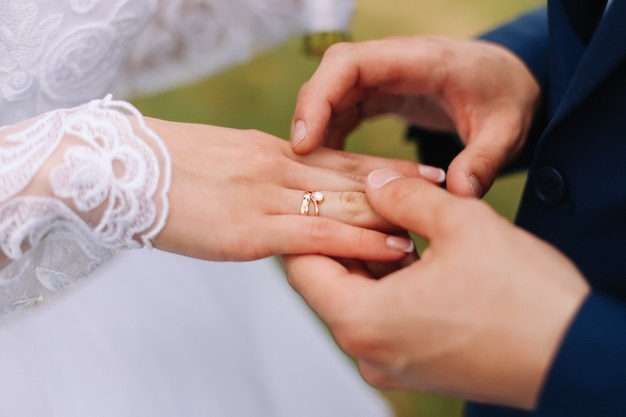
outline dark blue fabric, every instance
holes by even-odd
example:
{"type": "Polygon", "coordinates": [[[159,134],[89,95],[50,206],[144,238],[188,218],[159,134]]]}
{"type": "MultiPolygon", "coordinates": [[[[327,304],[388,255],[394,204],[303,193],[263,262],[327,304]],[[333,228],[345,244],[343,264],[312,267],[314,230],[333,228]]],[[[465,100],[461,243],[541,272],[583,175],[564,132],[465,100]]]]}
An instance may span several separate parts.
{"type": "Polygon", "coordinates": [[[569,21],[578,39],[585,45],[589,43],[595,31],[595,29],[602,15],[607,2],[606,0],[596,0],[592,1],[586,0],[563,0],[562,5],[567,15],[569,21]]]}
{"type": "MultiPolygon", "coordinates": [[[[466,406],[466,417],[626,417],[626,0],[615,0],[596,28],[597,17],[580,5],[598,0],[548,0],[548,9],[534,11],[487,34],[482,37],[511,49],[526,63],[541,85],[543,105],[534,134],[528,141],[528,178],[516,220],[517,224],[558,247],[579,267],[592,287],[592,294],[585,302],[568,329],[545,381],[537,409],[531,412],[471,403],[466,406]],[[534,179],[547,169],[562,177],[563,197],[549,204],[538,194],[534,179]],[[581,22],[589,18],[586,36],[581,36],[581,22]]],[[[419,148],[428,147],[428,136],[422,133],[419,148]]]]}
{"type": "Polygon", "coordinates": [[[623,361],[619,360],[626,352],[626,333],[623,328],[626,321],[626,308],[622,300],[616,300],[596,291],[585,303],[569,331],[562,348],[553,365],[551,378],[547,381],[538,409],[537,416],[624,416],[626,412],[626,378],[623,361]]]}
{"type": "Polygon", "coordinates": [[[543,28],[536,19],[531,26],[540,33],[529,37],[528,43],[521,36],[513,39],[507,37],[522,33],[514,27],[530,20],[521,20],[488,35],[490,40],[508,46],[521,56],[541,82],[546,105],[543,118],[547,123],[534,145],[534,152],[529,171],[529,178],[518,214],[517,223],[565,252],[583,272],[593,288],[593,292],[577,315],[569,329],[547,377],[537,409],[533,413],[484,405],[467,404],[467,417],[519,417],[523,416],[552,417],[626,417],[626,100],[626,3],[622,0],[616,0],[585,46],[571,21],[576,9],[558,0],[549,1],[548,26],[543,28]],[[531,184],[533,176],[541,167],[553,167],[565,178],[566,198],[557,206],[548,206],[541,202],[531,184]],[[535,56],[545,53],[545,48],[537,48],[535,41],[545,36],[547,30],[550,58],[541,63],[535,56]]]}

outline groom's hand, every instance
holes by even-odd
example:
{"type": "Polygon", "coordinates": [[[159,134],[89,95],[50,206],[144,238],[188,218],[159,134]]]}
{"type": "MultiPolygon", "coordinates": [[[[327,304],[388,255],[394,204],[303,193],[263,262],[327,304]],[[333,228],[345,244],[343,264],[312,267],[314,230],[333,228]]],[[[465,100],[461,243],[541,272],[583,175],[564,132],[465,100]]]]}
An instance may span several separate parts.
{"type": "Polygon", "coordinates": [[[292,143],[295,151],[302,154],[310,152],[320,144],[341,149],[346,136],[363,120],[383,114],[395,115],[413,124],[427,129],[457,133],[467,147],[453,161],[448,170],[447,188],[454,194],[480,197],[489,189],[497,174],[505,164],[515,158],[523,146],[533,117],[539,102],[539,86],[525,64],[510,51],[497,45],[480,41],[462,41],[439,37],[421,36],[417,37],[398,37],[366,42],[337,44],[329,49],[316,72],[300,92],[293,120],[292,143]]]}
{"type": "Polygon", "coordinates": [[[373,172],[368,179],[366,191],[373,208],[389,221],[429,239],[429,245],[419,260],[376,281],[357,265],[347,267],[330,258],[321,256],[300,256],[284,258],[290,283],[329,326],[341,347],[357,359],[364,378],[378,387],[405,388],[530,409],[535,405],[542,383],[562,336],[589,290],[582,276],[569,260],[551,246],[511,224],[479,200],[457,197],[423,180],[406,178],[396,171],[384,169],[373,172]]]}

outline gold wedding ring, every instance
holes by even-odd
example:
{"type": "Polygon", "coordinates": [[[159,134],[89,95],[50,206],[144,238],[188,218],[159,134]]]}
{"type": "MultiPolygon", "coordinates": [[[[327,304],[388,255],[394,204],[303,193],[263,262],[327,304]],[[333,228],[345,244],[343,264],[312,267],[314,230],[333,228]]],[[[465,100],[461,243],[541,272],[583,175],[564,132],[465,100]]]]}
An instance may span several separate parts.
{"type": "Polygon", "coordinates": [[[310,191],[306,191],[303,197],[303,199],[300,210],[300,214],[303,215],[308,215],[312,194],[310,191]]]}
{"type": "Polygon", "coordinates": [[[324,201],[324,195],[319,191],[305,191],[301,205],[300,214],[308,216],[309,214],[311,203],[314,207],[314,215],[319,217],[319,205],[324,201]]]}

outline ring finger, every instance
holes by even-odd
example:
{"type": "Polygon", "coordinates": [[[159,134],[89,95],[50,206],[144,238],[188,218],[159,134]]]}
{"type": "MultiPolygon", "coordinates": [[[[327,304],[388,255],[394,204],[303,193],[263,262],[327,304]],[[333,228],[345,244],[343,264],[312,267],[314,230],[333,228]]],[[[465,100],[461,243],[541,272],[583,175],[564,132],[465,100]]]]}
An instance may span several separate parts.
{"type": "Polygon", "coordinates": [[[384,231],[395,231],[399,229],[377,214],[368,203],[366,195],[362,192],[356,191],[331,191],[307,190],[298,191],[284,188],[279,191],[268,210],[269,214],[288,215],[294,214],[312,216],[318,215],[336,220],[355,226],[384,231]]]}

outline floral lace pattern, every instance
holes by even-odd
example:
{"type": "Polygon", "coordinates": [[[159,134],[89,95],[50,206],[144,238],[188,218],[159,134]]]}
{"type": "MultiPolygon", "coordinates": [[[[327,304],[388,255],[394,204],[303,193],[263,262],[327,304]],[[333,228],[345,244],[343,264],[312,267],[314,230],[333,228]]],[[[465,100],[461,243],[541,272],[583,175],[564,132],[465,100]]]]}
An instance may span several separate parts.
{"type": "Polygon", "coordinates": [[[345,30],[350,19],[354,0],[74,0],[3,0],[0,6],[0,124],[12,123],[63,106],[78,105],[111,92],[118,95],[140,94],[168,88],[200,78],[247,59],[295,34],[311,31],[345,30]]]}
{"type": "Polygon", "coordinates": [[[62,15],[58,12],[38,20],[38,7],[32,3],[26,3],[15,0],[10,0],[0,4],[0,13],[3,29],[0,33],[0,72],[6,74],[0,88],[3,96],[9,102],[28,99],[33,94],[37,87],[36,79],[28,69],[34,66],[42,57],[46,40],[55,35],[62,20],[62,15]]]}
{"type": "MultiPolygon", "coordinates": [[[[152,146],[158,149],[158,153],[166,160],[167,154],[161,142],[142,125],[142,138],[135,133],[131,122],[125,113],[133,114],[137,121],[142,120],[138,112],[124,102],[115,103],[108,98],[103,101],[95,101],[65,117],[65,133],[80,139],[84,144],[71,146],[64,154],[64,161],[50,173],[53,194],[60,198],[69,199],[80,212],[88,212],[105,205],[105,213],[94,229],[100,240],[106,247],[115,248],[130,247],[135,235],[143,233],[141,242],[149,245],[153,233],[144,233],[156,222],[157,210],[153,198],[161,180],[169,181],[169,164],[160,165],[157,155],[147,143],[150,137],[153,141],[152,146]]],[[[158,231],[163,226],[165,210],[161,210],[158,231]]],[[[168,205],[164,193],[160,198],[161,207],[168,205]]],[[[166,192],[168,183],[160,187],[166,192]]]]}
{"type": "Polygon", "coordinates": [[[0,314],[34,302],[90,273],[118,250],[148,245],[163,226],[167,215],[170,168],[167,152],[159,138],[145,126],[141,115],[127,103],[110,99],[90,101],[113,92],[117,95],[150,92],[175,86],[207,75],[244,60],[292,35],[312,29],[312,22],[335,20],[334,6],[342,9],[340,21],[347,24],[346,11],[351,10],[352,0],[4,0],[0,4],[0,127],[0,187],[0,314]]]}
{"type": "Polygon", "coordinates": [[[168,0],[162,2],[154,16],[133,45],[115,86],[117,93],[143,94],[178,85],[181,80],[192,81],[218,71],[235,63],[246,61],[252,56],[304,30],[307,3],[320,0],[241,0],[235,1],[213,0],[168,0]]]}
{"type": "Polygon", "coordinates": [[[25,129],[0,129],[0,135],[5,134],[0,151],[0,161],[15,161],[0,171],[0,246],[3,263],[13,262],[0,271],[0,311],[20,307],[87,275],[118,250],[150,245],[150,239],[164,227],[168,209],[167,193],[170,179],[170,164],[168,155],[160,139],[144,125],[142,116],[126,102],[113,101],[110,96],[75,108],[44,114],[25,129]],[[43,180],[50,186],[38,186],[37,173],[45,165],[50,171],[49,177],[43,180]],[[24,192],[29,187],[39,189],[43,196],[34,191],[24,192]]]}
{"type": "Polygon", "coordinates": [[[147,0],[136,0],[112,1],[109,9],[104,9],[105,2],[98,0],[75,0],[68,2],[60,0],[41,1],[5,0],[0,5],[0,63],[0,91],[4,100],[0,122],[12,123],[64,105],[77,105],[108,93],[133,41],[145,26],[154,12],[157,3],[147,0]]]}

